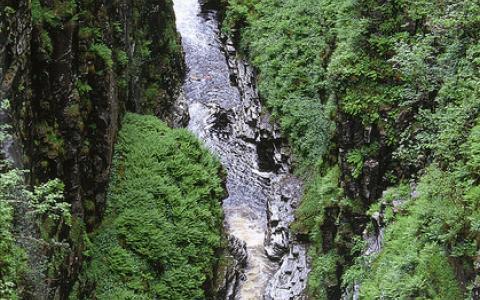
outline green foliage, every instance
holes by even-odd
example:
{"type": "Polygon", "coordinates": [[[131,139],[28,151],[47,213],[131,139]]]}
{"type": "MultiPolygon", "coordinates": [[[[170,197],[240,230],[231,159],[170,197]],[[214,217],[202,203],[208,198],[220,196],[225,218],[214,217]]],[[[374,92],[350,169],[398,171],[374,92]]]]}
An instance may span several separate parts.
{"type": "Polygon", "coordinates": [[[144,96],[147,101],[150,102],[154,103],[156,99],[160,96],[160,92],[159,88],[157,84],[152,84],[145,90],[145,94],[144,96]]]}
{"type": "MultiPolygon", "coordinates": [[[[11,129],[11,125],[5,123],[0,125],[0,143],[2,144],[9,139],[11,139],[11,135],[10,133],[11,129]]],[[[11,106],[10,101],[7,99],[2,99],[0,102],[0,108],[4,113],[8,114],[9,110],[11,106]]]]}
{"type": "Polygon", "coordinates": [[[129,60],[128,56],[126,52],[122,50],[118,50],[116,53],[116,59],[121,67],[124,67],[128,65],[129,61],[129,60]]]}
{"type": "Polygon", "coordinates": [[[246,22],[250,25],[243,30],[242,40],[252,59],[253,64],[259,71],[259,89],[268,106],[273,112],[273,116],[279,120],[283,130],[288,136],[294,147],[296,157],[300,162],[310,166],[320,163],[329,149],[330,139],[333,133],[333,125],[329,118],[333,107],[326,93],[325,78],[325,64],[331,52],[330,44],[333,37],[325,27],[330,25],[329,6],[320,4],[313,0],[299,2],[292,0],[284,1],[268,0],[266,1],[230,1],[224,26],[240,26],[246,22]]]}
{"type": "Polygon", "coordinates": [[[427,103],[426,108],[421,108],[413,121],[400,135],[401,139],[399,147],[395,152],[395,157],[406,165],[417,167],[421,167],[422,158],[430,156],[443,164],[449,164],[461,158],[458,148],[466,139],[480,108],[478,100],[480,75],[476,63],[479,35],[475,28],[479,25],[477,15],[480,11],[480,5],[471,1],[464,1],[453,8],[452,12],[446,13],[441,6],[437,8],[424,4],[429,12],[425,18],[434,26],[440,26],[441,31],[432,30],[426,33],[419,33],[413,38],[400,43],[396,54],[392,59],[402,76],[404,92],[403,94],[405,110],[413,110],[408,106],[416,106],[427,103]]]}
{"type": "Polygon", "coordinates": [[[87,83],[84,82],[80,80],[77,80],[76,83],[76,87],[80,95],[84,96],[91,92],[93,90],[91,86],[87,83]]]}
{"type": "Polygon", "coordinates": [[[471,131],[467,141],[464,148],[464,154],[468,159],[466,163],[469,171],[476,176],[480,176],[480,125],[476,125],[471,131]]]}
{"type": "Polygon", "coordinates": [[[79,30],[79,38],[82,39],[88,39],[101,40],[102,38],[102,31],[100,28],[96,27],[92,27],[84,26],[86,27],[81,27],[79,30]]]}
{"type": "Polygon", "coordinates": [[[308,292],[316,298],[328,298],[343,271],[363,251],[353,241],[360,239],[363,228],[369,224],[369,214],[384,210],[384,221],[392,227],[388,230],[384,250],[376,257],[361,257],[345,275],[344,282],[364,280],[363,299],[458,299],[462,297],[451,264],[465,272],[467,283],[474,280],[474,258],[479,249],[478,164],[480,160],[478,118],[480,111],[480,48],[479,44],[480,4],[471,0],[455,3],[447,1],[351,1],[229,0],[224,24],[226,31],[238,41],[259,72],[259,86],[261,95],[293,145],[295,156],[305,168],[300,168],[309,183],[294,226],[298,232],[311,235],[313,267],[308,292]],[[411,179],[422,178],[418,190],[421,196],[397,213],[392,204],[394,197],[409,199],[409,186],[398,182],[411,179]],[[366,182],[364,163],[368,158],[377,161],[382,182],[366,182]],[[372,192],[386,184],[398,184],[370,207],[372,199],[357,192],[372,192]],[[342,163],[336,177],[332,175],[339,148],[346,152],[346,164],[342,163]],[[355,199],[345,199],[338,183],[340,177],[342,187],[355,194],[355,199]],[[335,137],[335,125],[339,126],[335,137]]]}
{"type": "MultiPolygon", "coordinates": [[[[338,285],[337,270],[338,266],[341,262],[341,257],[334,252],[336,251],[330,251],[326,254],[315,255],[315,258],[312,263],[311,270],[309,274],[308,283],[309,288],[308,291],[309,294],[312,299],[323,300],[328,300],[330,299],[327,292],[326,293],[327,289],[336,287],[338,285]]],[[[317,252],[321,253],[321,251],[315,251],[315,249],[311,249],[310,252],[313,253],[317,252]]]]}
{"type": "Polygon", "coordinates": [[[249,19],[254,13],[254,5],[256,1],[250,0],[228,0],[228,9],[226,12],[226,16],[223,28],[223,30],[230,34],[232,29],[240,28],[244,28],[247,23],[247,19],[249,19]]]}
{"type": "Polygon", "coordinates": [[[35,24],[40,24],[44,23],[52,27],[57,27],[61,25],[63,19],[71,20],[75,16],[77,5],[76,0],[56,1],[48,5],[44,5],[40,0],[32,0],[31,5],[32,19],[35,24]]]}
{"type": "Polygon", "coordinates": [[[368,277],[362,284],[360,298],[366,299],[463,299],[459,286],[455,279],[453,271],[441,248],[436,244],[431,244],[421,245],[413,239],[407,237],[407,232],[403,232],[401,238],[395,238],[390,242],[387,240],[385,249],[382,252],[381,256],[376,260],[368,277]]]}
{"type": "Polygon", "coordinates": [[[332,168],[323,177],[319,176],[307,185],[304,197],[300,207],[297,209],[296,214],[297,219],[293,226],[293,230],[299,233],[308,233],[311,241],[311,246],[309,253],[313,259],[312,264],[312,269],[309,275],[309,295],[318,299],[328,299],[327,289],[338,285],[336,270],[341,257],[333,250],[323,253],[325,248],[331,247],[330,241],[323,241],[323,229],[327,226],[336,221],[335,211],[342,198],[342,191],[339,185],[339,168],[332,168]]]}
{"type": "Polygon", "coordinates": [[[305,194],[299,207],[296,212],[297,221],[294,225],[294,230],[301,232],[311,232],[313,240],[320,244],[321,242],[321,237],[320,227],[324,222],[324,210],[329,207],[331,207],[342,197],[342,191],[339,185],[339,168],[332,168],[323,176],[316,176],[307,186],[305,190],[305,194]]]}
{"type": "Polygon", "coordinates": [[[42,31],[40,35],[40,40],[42,49],[44,49],[48,55],[51,55],[53,52],[53,46],[52,41],[48,32],[46,31],[42,31]]]}
{"type": "MultiPolygon", "coordinates": [[[[470,178],[467,171],[471,165],[458,164],[454,171],[444,171],[435,165],[430,167],[420,181],[417,188],[418,198],[410,199],[407,187],[402,185],[386,193],[382,201],[388,204],[395,200],[406,201],[401,212],[394,217],[392,213],[385,212],[387,227],[382,251],[376,256],[370,257],[366,264],[364,258],[356,260],[356,264],[351,267],[344,278],[344,284],[361,283],[360,295],[365,299],[406,299],[410,298],[427,299],[463,299],[463,293],[455,277],[455,273],[451,263],[470,265],[477,255],[479,231],[478,220],[480,208],[480,189],[470,178]]],[[[466,147],[467,162],[472,162],[469,157],[475,153],[468,151],[477,146],[476,133],[473,131],[466,147]]],[[[379,208],[371,208],[372,213],[379,208]]]]}
{"type": "MultiPolygon", "coordinates": [[[[27,212],[27,215],[21,216],[25,219],[31,218],[41,226],[43,222],[49,222],[52,224],[62,224],[61,219],[68,221],[70,217],[70,204],[63,202],[63,184],[58,180],[53,180],[34,188],[34,192],[31,192],[24,182],[24,177],[26,172],[15,169],[10,170],[0,174],[0,299],[19,299],[20,293],[18,292],[20,284],[27,273],[27,249],[21,248],[17,241],[18,236],[18,232],[14,232],[13,214],[15,210],[20,211],[27,212]]],[[[47,245],[54,240],[49,235],[45,240],[39,241],[47,245]]],[[[21,234],[32,234],[23,231],[21,234]]]]}
{"type": "Polygon", "coordinates": [[[150,47],[152,43],[153,42],[149,40],[145,40],[140,46],[139,48],[139,52],[138,52],[141,59],[145,61],[145,60],[149,59],[151,55],[151,51],[150,47]]]}
{"type": "Polygon", "coordinates": [[[363,167],[364,162],[364,158],[360,150],[356,149],[353,150],[347,154],[347,161],[353,168],[352,177],[357,178],[361,175],[363,167]]]}
{"type": "Polygon", "coordinates": [[[396,186],[391,187],[384,191],[381,199],[377,202],[371,205],[367,213],[368,215],[372,217],[376,214],[383,212],[383,220],[384,226],[387,226],[395,220],[396,215],[403,212],[403,206],[407,203],[411,196],[412,192],[410,186],[402,182],[396,186]]]}
{"type": "Polygon", "coordinates": [[[102,43],[95,43],[90,46],[90,52],[95,53],[98,57],[102,59],[108,69],[111,69],[113,66],[112,52],[110,48],[106,45],[102,43]]]}
{"type": "Polygon", "coordinates": [[[64,199],[63,195],[64,185],[60,180],[56,179],[55,180],[51,180],[39,186],[35,187],[31,203],[32,201],[33,214],[38,216],[46,222],[47,220],[55,222],[65,223],[67,225],[71,225],[71,213],[70,209],[71,207],[69,203],[63,201],[64,199]]]}
{"type": "Polygon", "coordinates": [[[22,274],[25,270],[25,251],[17,246],[13,232],[13,202],[18,199],[22,199],[23,190],[18,188],[23,184],[22,174],[16,170],[13,170],[8,172],[0,174],[0,299],[18,299],[17,290],[17,284],[20,279],[22,274]]]}
{"type": "Polygon", "coordinates": [[[369,156],[373,156],[377,151],[378,153],[379,145],[376,143],[371,143],[360,148],[356,148],[348,152],[346,156],[346,160],[348,164],[352,167],[352,177],[357,178],[361,175],[363,168],[365,159],[369,157],[369,156]]]}
{"type": "Polygon", "coordinates": [[[155,117],[127,114],[123,121],[123,125],[116,148],[115,167],[109,194],[107,211],[103,224],[92,238],[92,244],[88,251],[91,261],[86,268],[82,277],[96,287],[91,296],[97,299],[201,299],[205,297],[203,285],[213,278],[212,271],[217,262],[214,251],[220,247],[221,235],[221,214],[220,201],[224,194],[219,173],[221,169],[219,162],[210,155],[191,134],[184,130],[171,130],[155,117]]]}
{"type": "Polygon", "coordinates": [[[55,26],[59,23],[59,21],[52,10],[43,7],[40,1],[41,0],[32,0],[31,4],[32,10],[32,19],[34,23],[39,24],[43,22],[50,25],[54,27],[55,26]]]}

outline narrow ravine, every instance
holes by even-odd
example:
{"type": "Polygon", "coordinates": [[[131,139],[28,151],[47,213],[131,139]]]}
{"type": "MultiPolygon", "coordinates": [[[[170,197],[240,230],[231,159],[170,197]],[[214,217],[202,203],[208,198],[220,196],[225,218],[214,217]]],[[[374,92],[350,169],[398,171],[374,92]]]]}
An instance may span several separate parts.
{"type": "MultiPolygon", "coordinates": [[[[306,283],[307,268],[305,248],[293,241],[290,236],[289,225],[293,220],[293,211],[297,204],[301,193],[301,183],[289,173],[289,151],[282,139],[276,125],[269,122],[268,116],[260,113],[262,111],[255,86],[255,79],[250,67],[244,62],[236,58],[234,46],[230,44],[225,45],[220,41],[218,24],[215,12],[211,11],[202,13],[198,0],[175,0],[174,5],[177,22],[177,29],[181,35],[187,69],[183,90],[189,106],[190,121],[188,128],[207,144],[212,152],[216,153],[227,170],[227,188],[229,196],[223,202],[225,217],[225,228],[239,247],[246,244],[246,253],[247,259],[240,282],[231,283],[226,299],[300,299],[306,283]]],[[[245,250],[236,249],[237,253],[245,250]]]]}

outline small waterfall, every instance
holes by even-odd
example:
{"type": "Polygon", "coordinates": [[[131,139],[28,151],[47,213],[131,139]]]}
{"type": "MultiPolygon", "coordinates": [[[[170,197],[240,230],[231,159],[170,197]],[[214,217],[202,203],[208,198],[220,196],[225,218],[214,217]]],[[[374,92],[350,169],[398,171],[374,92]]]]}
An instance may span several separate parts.
{"type": "Polygon", "coordinates": [[[305,246],[297,243],[291,235],[289,226],[293,219],[293,212],[297,205],[302,192],[301,182],[290,173],[290,151],[281,136],[278,126],[270,122],[268,115],[263,113],[256,88],[254,72],[247,62],[237,58],[235,48],[232,43],[220,41],[219,25],[214,11],[202,12],[198,0],[175,0],[174,5],[178,30],[182,38],[187,70],[183,91],[189,107],[190,122],[188,128],[200,138],[213,153],[217,154],[227,171],[227,188],[229,196],[222,202],[225,215],[224,225],[230,236],[230,249],[238,261],[242,260],[241,276],[236,276],[241,282],[230,283],[233,287],[226,287],[227,292],[226,299],[302,299],[308,271],[305,246]]]}

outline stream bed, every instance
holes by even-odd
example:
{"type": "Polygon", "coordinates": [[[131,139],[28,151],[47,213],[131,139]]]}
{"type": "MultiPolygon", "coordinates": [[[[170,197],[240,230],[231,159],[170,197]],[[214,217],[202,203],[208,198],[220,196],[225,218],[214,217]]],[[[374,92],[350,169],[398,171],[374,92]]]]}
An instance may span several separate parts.
{"type": "Polygon", "coordinates": [[[297,242],[291,235],[289,227],[302,192],[302,182],[290,174],[290,149],[281,135],[278,125],[270,121],[268,114],[263,113],[255,83],[255,74],[247,62],[237,58],[235,47],[229,42],[222,43],[215,11],[202,11],[198,0],[174,0],[177,28],[181,36],[187,70],[183,91],[190,117],[188,128],[203,141],[210,150],[217,155],[227,171],[227,183],[228,197],[223,201],[224,225],[229,237],[230,251],[237,261],[236,273],[226,282],[225,299],[279,299],[303,299],[302,295],[306,285],[308,270],[305,246],[297,242]]]}

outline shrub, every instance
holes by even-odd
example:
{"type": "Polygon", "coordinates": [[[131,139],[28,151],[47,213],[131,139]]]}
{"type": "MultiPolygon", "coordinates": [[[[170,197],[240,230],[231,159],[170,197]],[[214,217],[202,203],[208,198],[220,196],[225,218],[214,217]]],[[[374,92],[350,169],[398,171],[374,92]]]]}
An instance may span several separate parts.
{"type": "Polygon", "coordinates": [[[92,245],[88,251],[91,259],[82,276],[96,287],[91,296],[100,299],[200,299],[206,297],[202,286],[213,277],[213,269],[216,264],[215,250],[220,247],[222,219],[220,201],[224,194],[220,173],[221,169],[218,161],[212,157],[194,137],[184,129],[173,130],[154,117],[126,114],[116,147],[115,166],[107,202],[107,210],[103,224],[92,237],[92,245]]]}

